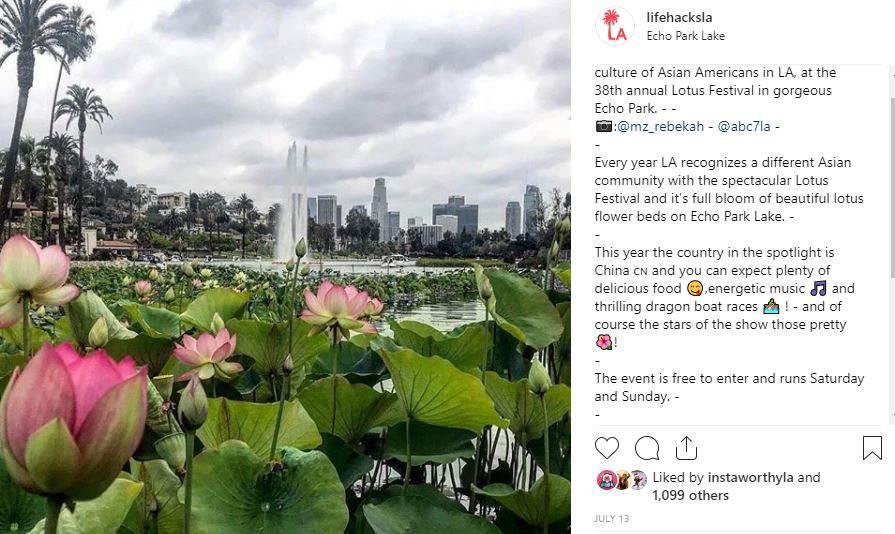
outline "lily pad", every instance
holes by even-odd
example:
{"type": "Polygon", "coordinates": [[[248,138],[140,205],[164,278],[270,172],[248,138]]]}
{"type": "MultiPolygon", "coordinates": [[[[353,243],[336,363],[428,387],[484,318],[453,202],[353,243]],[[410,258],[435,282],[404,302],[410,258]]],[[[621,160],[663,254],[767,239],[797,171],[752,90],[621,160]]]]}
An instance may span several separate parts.
{"type": "MultiPolygon", "coordinates": [[[[495,407],[501,416],[510,420],[509,429],[524,443],[537,438],[543,434],[545,426],[543,408],[539,397],[530,391],[527,378],[514,382],[510,382],[489,371],[485,373],[485,386],[488,393],[495,403],[495,407]]],[[[571,408],[571,389],[567,386],[561,384],[552,386],[545,394],[548,422],[548,426],[558,422],[571,408]]]]}
{"type": "Polygon", "coordinates": [[[109,334],[109,339],[121,340],[132,339],[138,334],[126,328],[109,309],[100,297],[90,290],[81,293],[79,297],[65,305],[66,314],[69,319],[71,331],[74,338],[81,347],[89,346],[88,336],[91,329],[99,317],[104,317],[106,322],[109,334]]]}
{"type": "Polygon", "coordinates": [[[323,443],[318,449],[326,455],[336,469],[343,486],[346,490],[366,474],[371,472],[374,466],[373,458],[357,452],[338,437],[324,432],[322,433],[323,443]]]}
{"type": "Polygon", "coordinates": [[[571,289],[571,262],[564,262],[552,268],[554,273],[567,288],[571,289]]]}
{"type": "Polygon", "coordinates": [[[545,477],[538,479],[529,491],[521,490],[514,490],[511,486],[504,484],[491,484],[483,488],[473,487],[474,491],[479,494],[486,495],[493,498],[529,525],[544,525],[545,521],[550,524],[568,517],[571,513],[571,485],[569,481],[559,475],[549,475],[549,510],[545,506],[545,477]]]}
{"type": "Polygon", "coordinates": [[[377,504],[366,504],[363,508],[365,520],[376,534],[413,534],[423,532],[462,532],[466,534],[501,534],[498,529],[481,517],[458,511],[449,510],[435,505],[423,498],[410,496],[406,497],[396,496],[377,504]]]}
{"type": "Polygon", "coordinates": [[[222,444],[219,449],[207,449],[194,459],[193,505],[192,510],[194,534],[292,534],[299,530],[303,532],[336,533],[343,532],[348,523],[348,512],[345,502],[345,492],[334,467],[323,453],[318,451],[304,452],[288,447],[279,449],[278,463],[272,464],[267,461],[267,456],[259,457],[243,442],[233,440],[222,444]]]}
{"type": "Polygon", "coordinates": [[[230,332],[237,335],[237,351],[250,357],[255,361],[254,368],[261,376],[266,376],[273,372],[279,374],[287,357],[291,352],[295,369],[304,368],[308,362],[327,349],[329,344],[326,335],[320,334],[308,337],[312,325],[298,319],[292,321],[293,334],[292,347],[289,347],[289,323],[285,321],[280,323],[269,323],[256,320],[230,320],[226,325],[230,332]]]}
{"type": "Polygon", "coordinates": [[[219,314],[221,318],[225,323],[232,319],[241,317],[251,296],[249,292],[238,292],[231,289],[218,288],[205,291],[188,305],[187,309],[179,316],[182,321],[204,331],[212,331],[212,320],[215,313],[219,314]]]}
{"type": "MultiPolygon", "coordinates": [[[[14,345],[20,349],[24,348],[24,341],[22,335],[22,325],[20,323],[10,327],[0,330],[0,336],[6,341],[14,345]]],[[[31,354],[36,353],[43,344],[50,341],[50,337],[47,332],[37,327],[32,324],[29,329],[31,354]]]]}
{"type": "MultiPolygon", "coordinates": [[[[208,417],[204,425],[197,431],[197,435],[208,449],[219,447],[229,440],[239,440],[246,443],[255,453],[266,458],[270,452],[278,409],[278,403],[261,404],[217,398],[208,399],[208,417]]],[[[303,407],[295,401],[289,401],[285,403],[278,442],[278,446],[291,447],[298,449],[313,449],[321,444],[321,437],[315,424],[303,407]]]]}
{"type": "Polygon", "coordinates": [[[331,375],[334,356],[336,359],[337,374],[343,375],[349,382],[366,384],[372,386],[381,381],[386,370],[384,363],[379,355],[369,348],[356,345],[352,342],[342,342],[324,352],[319,353],[312,366],[309,374],[309,378],[318,378],[331,375]]]}
{"type": "Polygon", "coordinates": [[[395,390],[408,417],[414,420],[437,426],[466,429],[479,434],[485,425],[506,426],[507,422],[499,416],[479,379],[458,369],[448,361],[437,356],[424,357],[411,350],[407,349],[395,352],[384,352],[382,356],[390,372],[395,390]]]}
{"type": "Polygon", "coordinates": [[[404,414],[399,405],[397,395],[389,392],[378,392],[363,384],[351,384],[344,377],[336,376],[335,381],[336,386],[335,395],[336,402],[335,425],[333,429],[333,377],[328,377],[317,381],[308,386],[299,393],[299,399],[319,429],[336,435],[349,444],[356,444],[370,429],[381,426],[389,426],[404,419],[404,414]]]}
{"type": "Polygon", "coordinates": [[[488,269],[484,271],[493,289],[493,297],[489,304],[489,309],[500,327],[525,344],[537,350],[543,349],[559,339],[563,331],[563,326],[559,314],[545,293],[531,281],[516,274],[501,270],[488,269]]]}
{"type": "MultiPolygon", "coordinates": [[[[430,463],[440,464],[449,463],[461,458],[470,458],[474,456],[474,450],[473,440],[476,434],[467,430],[433,426],[417,421],[413,421],[410,428],[411,438],[411,465],[418,466],[430,463]]],[[[406,463],[406,423],[400,423],[390,428],[383,453],[384,458],[392,458],[406,463]]]]}

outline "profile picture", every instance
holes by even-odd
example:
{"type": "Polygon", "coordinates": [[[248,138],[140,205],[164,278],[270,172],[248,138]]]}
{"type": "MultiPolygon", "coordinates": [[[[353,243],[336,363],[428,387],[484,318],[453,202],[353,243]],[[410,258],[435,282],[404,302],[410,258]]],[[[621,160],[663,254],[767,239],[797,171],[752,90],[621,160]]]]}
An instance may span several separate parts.
{"type": "Polygon", "coordinates": [[[614,471],[604,470],[598,475],[599,487],[604,490],[611,490],[617,487],[618,481],[618,477],[614,471]]]}
{"type": "Polygon", "coordinates": [[[632,480],[632,489],[637,490],[643,489],[647,484],[648,478],[646,473],[642,471],[638,470],[634,470],[631,474],[632,480]]]}
{"type": "Polygon", "coordinates": [[[617,486],[617,490],[625,490],[630,488],[633,483],[632,475],[629,471],[621,470],[617,472],[618,481],[617,486]]]}

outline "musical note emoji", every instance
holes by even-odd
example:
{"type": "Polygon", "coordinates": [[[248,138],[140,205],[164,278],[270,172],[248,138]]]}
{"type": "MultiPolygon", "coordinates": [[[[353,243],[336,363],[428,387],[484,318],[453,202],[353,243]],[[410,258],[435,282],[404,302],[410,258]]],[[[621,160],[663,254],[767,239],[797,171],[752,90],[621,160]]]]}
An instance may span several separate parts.
{"type": "Polygon", "coordinates": [[[821,296],[825,296],[827,292],[827,284],[826,280],[820,280],[814,282],[814,288],[810,291],[811,296],[817,296],[818,294],[821,296]]]}

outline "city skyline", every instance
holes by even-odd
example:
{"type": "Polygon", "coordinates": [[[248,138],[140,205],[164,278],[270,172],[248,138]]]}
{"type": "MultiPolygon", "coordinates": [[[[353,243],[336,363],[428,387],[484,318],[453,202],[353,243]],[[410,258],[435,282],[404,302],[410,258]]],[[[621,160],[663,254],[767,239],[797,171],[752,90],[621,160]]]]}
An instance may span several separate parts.
{"type": "MultiPolygon", "coordinates": [[[[527,183],[539,183],[545,192],[553,187],[570,188],[569,6],[543,0],[497,3],[460,1],[440,4],[387,1],[363,4],[336,1],[325,3],[276,1],[228,2],[223,10],[212,0],[141,2],[130,0],[84,0],[79,3],[97,21],[98,37],[90,61],[77,63],[63,77],[63,90],[71,82],[95,88],[114,117],[86,139],[85,154],[90,161],[96,153],[119,164],[118,176],[130,184],[145,183],[161,192],[214,190],[232,200],[245,192],[262,211],[279,199],[284,146],[310,145],[309,190],[315,194],[337,193],[344,207],[369,202],[372,178],[387,177],[390,201],[405,215],[429,215],[432,203],[460,191],[480,205],[480,227],[498,228],[503,226],[503,207],[527,183]],[[131,57],[136,48],[144,52],[137,63],[131,57]]],[[[22,134],[39,138],[45,135],[58,65],[45,55],[38,55],[22,134]]],[[[17,105],[16,68],[0,68],[0,121],[8,139],[17,105]]],[[[55,127],[66,132],[62,120],[55,127]]]]}

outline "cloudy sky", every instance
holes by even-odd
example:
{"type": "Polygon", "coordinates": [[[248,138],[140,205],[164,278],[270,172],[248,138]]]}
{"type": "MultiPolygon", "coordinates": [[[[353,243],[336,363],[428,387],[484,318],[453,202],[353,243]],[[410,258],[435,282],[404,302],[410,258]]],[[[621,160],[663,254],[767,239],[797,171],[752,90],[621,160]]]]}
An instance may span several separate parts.
{"type": "MultiPolygon", "coordinates": [[[[293,140],[310,146],[310,194],[337,194],[346,211],[353,204],[370,204],[374,177],[387,177],[389,209],[401,211],[402,227],[410,215],[431,216],[431,204],[457,193],[480,205],[480,227],[502,228],[506,201],[521,199],[526,184],[570,189],[569,1],[559,0],[201,0],[81,0],[81,5],[96,18],[97,45],[91,58],[63,78],[63,86],[73,82],[96,88],[115,117],[102,130],[88,130],[86,154],[99,153],[121,165],[119,176],[132,184],[143,182],[158,187],[159,192],[215,189],[230,198],[246,191],[262,209],[281,198],[287,148],[293,140]]],[[[39,57],[24,132],[41,138],[47,133],[56,68],[49,59],[39,57]]],[[[15,60],[0,67],[0,132],[6,141],[12,126],[16,99],[15,60]]]]}

